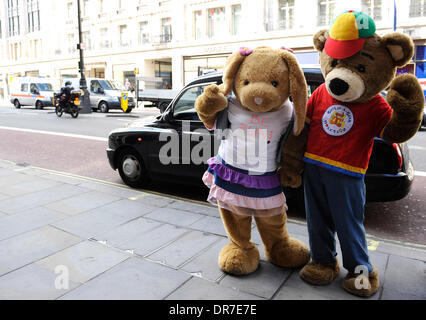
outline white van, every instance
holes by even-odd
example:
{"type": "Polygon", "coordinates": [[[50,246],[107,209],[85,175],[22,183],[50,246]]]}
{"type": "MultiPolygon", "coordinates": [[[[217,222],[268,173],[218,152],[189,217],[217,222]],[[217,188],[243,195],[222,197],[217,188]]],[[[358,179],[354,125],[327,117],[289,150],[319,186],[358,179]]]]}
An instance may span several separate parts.
{"type": "MultiPolygon", "coordinates": [[[[111,109],[121,109],[121,97],[124,92],[128,95],[128,106],[127,113],[131,112],[136,105],[134,95],[130,92],[118,81],[98,78],[86,78],[87,85],[90,95],[90,104],[93,112],[100,111],[106,114],[111,109]]],[[[80,78],[66,78],[62,80],[62,86],[64,86],[67,81],[70,81],[74,89],[80,89],[80,78]]]]}
{"type": "Polygon", "coordinates": [[[25,77],[17,77],[12,79],[11,86],[11,91],[10,100],[13,105],[18,109],[22,106],[35,106],[36,109],[42,109],[47,106],[52,106],[53,104],[54,88],[53,81],[49,79],[45,78],[25,77]]]}

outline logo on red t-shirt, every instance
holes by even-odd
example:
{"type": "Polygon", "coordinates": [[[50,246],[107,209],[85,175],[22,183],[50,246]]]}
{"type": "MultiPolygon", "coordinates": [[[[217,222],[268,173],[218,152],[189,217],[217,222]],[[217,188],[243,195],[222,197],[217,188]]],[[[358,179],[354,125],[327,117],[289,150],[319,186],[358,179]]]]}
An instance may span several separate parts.
{"type": "Polygon", "coordinates": [[[332,136],[341,136],[345,134],[350,131],[354,123],[354,119],[352,111],[347,107],[340,105],[331,105],[325,112],[322,119],[323,128],[326,133],[332,136]]]}

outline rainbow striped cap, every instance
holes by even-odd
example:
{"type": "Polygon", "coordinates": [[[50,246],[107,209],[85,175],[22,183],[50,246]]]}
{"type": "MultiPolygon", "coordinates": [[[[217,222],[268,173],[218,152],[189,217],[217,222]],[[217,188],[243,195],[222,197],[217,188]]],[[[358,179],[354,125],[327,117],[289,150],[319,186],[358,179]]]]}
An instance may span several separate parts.
{"type": "Polygon", "coordinates": [[[363,12],[350,10],[339,15],[333,22],[330,27],[329,36],[326,41],[324,49],[327,55],[335,59],[343,59],[352,56],[361,50],[364,44],[366,38],[374,36],[376,29],[375,23],[371,17],[363,12]]]}

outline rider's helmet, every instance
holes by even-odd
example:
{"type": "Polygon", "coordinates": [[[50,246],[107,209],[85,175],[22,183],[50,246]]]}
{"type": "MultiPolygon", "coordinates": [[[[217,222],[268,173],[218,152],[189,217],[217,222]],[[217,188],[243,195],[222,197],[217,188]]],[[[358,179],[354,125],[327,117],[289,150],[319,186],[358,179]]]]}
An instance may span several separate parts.
{"type": "Polygon", "coordinates": [[[65,84],[65,86],[70,86],[71,84],[71,82],[70,81],[66,81],[65,84]]]}

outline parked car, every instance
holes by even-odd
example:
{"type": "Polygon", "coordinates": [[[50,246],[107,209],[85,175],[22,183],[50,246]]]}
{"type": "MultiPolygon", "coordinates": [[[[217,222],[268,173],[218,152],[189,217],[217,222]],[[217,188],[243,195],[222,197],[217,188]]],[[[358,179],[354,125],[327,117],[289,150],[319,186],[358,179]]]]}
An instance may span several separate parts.
{"type": "Polygon", "coordinates": [[[36,109],[42,109],[47,106],[53,106],[53,97],[54,93],[53,84],[49,82],[47,78],[27,77],[18,77],[14,78],[11,84],[11,96],[10,101],[15,107],[15,108],[19,109],[23,106],[35,106],[36,109]]]}
{"type": "MultiPolygon", "coordinates": [[[[122,94],[124,93],[128,95],[128,107],[126,113],[130,113],[135,106],[135,99],[132,93],[127,90],[121,83],[115,80],[111,80],[98,78],[86,78],[87,85],[90,95],[90,104],[93,112],[99,111],[103,113],[107,113],[111,109],[121,109],[121,104],[122,94]]],[[[70,81],[75,89],[80,89],[80,79],[76,78],[67,78],[63,80],[63,86],[66,81],[70,81]]]]}
{"type": "MultiPolygon", "coordinates": [[[[184,142],[190,143],[190,150],[200,141],[200,135],[208,135],[213,138],[210,153],[202,156],[205,161],[217,153],[218,139],[213,132],[205,130],[201,133],[195,130],[204,128],[203,124],[199,119],[194,108],[194,103],[196,99],[203,91],[206,86],[213,83],[220,84],[222,75],[217,73],[197,78],[182,89],[169,106],[165,112],[154,121],[146,122],[139,120],[131,122],[127,127],[115,130],[110,133],[107,154],[111,167],[118,171],[124,183],[132,187],[137,188],[148,185],[151,180],[173,180],[198,185],[202,183],[201,178],[207,167],[206,163],[196,164],[183,153],[184,142]],[[178,133],[178,139],[180,147],[179,154],[172,155],[174,164],[163,164],[160,160],[159,153],[168,141],[159,141],[160,134],[170,134],[174,131],[178,133]]],[[[413,167],[409,158],[409,152],[407,144],[391,144],[377,137],[374,142],[373,152],[365,179],[367,190],[367,201],[391,201],[398,200],[406,196],[410,190],[413,180],[413,167]]],[[[310,94],[323,83],[324,79],[319,68],[303,68],[308,85],[310,94]]],[[[284,190],[289,202],[303,203],[303,188],[294,189],[286,188],[284,190]]]]}

